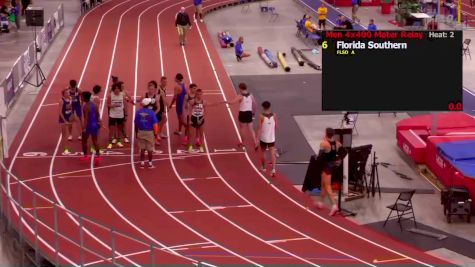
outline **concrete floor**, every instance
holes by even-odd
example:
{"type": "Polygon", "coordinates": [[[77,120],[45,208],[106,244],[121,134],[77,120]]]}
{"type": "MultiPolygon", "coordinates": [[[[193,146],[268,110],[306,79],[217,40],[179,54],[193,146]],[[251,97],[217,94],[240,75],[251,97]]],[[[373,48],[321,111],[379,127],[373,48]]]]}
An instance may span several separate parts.
{"type": "MultiPolygon", "coordinates": [[[[206,24],[210,33],[216,33],[228,30],[235,41],[240,36],[244,37],[244,49],[251,54],[251,57],[237,63],[233,48],[224,49],[220,47],[217,38],[214,39],[214,44],[220,55],[222,61],[228,72],[228,76],[241,75],[253,75],[286,74],[280,65],[275,70],[266,66],[257,54],[257,48],[260,46],[269,49],[275,57],[278,50],[287,54],[286,60],[291,69],[290,73],[297,74],[317,73],[318,71],[306,66],[300,67],[293,57],[290,48],[295,47],[299,49],[311,49],[315,47],[312,44],[304,41],[296,36],[296,32],[295,19],[301,19],[304,9],[297,5],[289,5],[290,0],[276,0],[271,2],[279,15],[275,21],[270,21],[270,14],[259,12],[259,3],[250,3],[250,12],[242,12],[242,6],[231,7],[215,12],[208,14],[205,18],[206,24]],[[234,23],[239,20],[241,23],[234,23]]],[[[317,64],[321,64],[321,54],[314,54],[306,51],[306,55],[317,64]]]]}
{"type": "MultiPolygon", "coordinates": [[[[58,56],[80,15],[80,6],[79,1],[40,0],[36,0],[33,5],[44,7],[45,14],[45,18],[49,18],[56,10],[60,3],[64,4],[64,13],[65,22],[64,27],[57,36],[47,52],[41,60],[40,65],[45,75],[48,76],[58,56]]],[[[11,32],[0,37],[0,79],[3,79],[16,60],[19,54],[24,52],[33,38],[32,30],[27,28],[24,21],[22,21],[22,28],[17,32],[11,32]]],[[[27,113],[38,94],[38,91],[43,89],[27,85],[23,89],[14,106],[8,115],[7,120],[7,142],[10,146],[22,124],[27,113]]],[[[13,247],[13,241],[8,233],[0,232],[0,266],[19,266],[21,256],[13,247]]]]}
{"type": "MultiPolygon", "coordinates": [[[[387,162],[393,164],[389,169],[379,166],[379,172],[381,187],[426,189],[433,194],[416,194],[413,198],[417,219],[422,223],[471,241],[475,243],[475,226],[463,222],[448,224],[445,219],[440,202],[440,193],[423,177],[416,172],[415,167],[410,161],[400,150],[395,143],[395,122],[408,117],[407,113],[399,113],[395,119],[392,114],[384,114],[380,117],[375,114],[361,114],[358,121],[358,130],[359,134],[354,136],[353,142],[354,146],[368,144],[372,144],[380,162],[387,162]],[[394,170],[410,176],[412,180],[402,179],[395,174],[394,170]]],[[[252,58],[242,63],[236,63],[233,49],[221,49],[216,39],[215,43],[229,76],[250,75],[284,74],[282,70],[271,70],[262,63],[255,52],[258,46],[270,47],[273,51],[279,50],[288,51],[291,46],[295,46],[299,48],[313,47],[294,36],[296,29],[294,20],[311,11],[303,8],[294,1],[284,0],[272,0],[270,5],[275,6],[280,16],[276,22],[268,22],[268,15],[261,14],[258,9],[259,3],[251,4],[251,12],[241,13],[242,6],[228,8],[206,15],[205,21],[210,32],[229,30],[234,37],[241,35],[245,37],[245,48],[252,53],[252,58]],[[239,26],[234,22],[240,21],[239,26]],[[261,28],[254,27],[259,24],[261,28]]],[[[388,213],[386,206],[393,203],[397,197],[398,193],[383,193],[381,198],[363,198],[343,203],[344,208],[357,212],[356,221],[361,224],[367,224],[385,220],[388,213]]],[[[323,134],[323,129],[328,126],[339,127],[341,122],[342,115],[314,115],[293,116],[307,141],[316,153],[319,140],[323,134]]],[[[367,25],[370,18],[374,18],[380,29],[392,30],[401,29],[388,22],[394,19],[394,14],[385,16],[380,13],[378,7],[362,7],[359,13],[364,25],[367,25]]],[[[437,249],[429,253],[445,258],[453,260],[464,266],[475,266],[475,252],[472,260],[447,249],[437,249]]],[[[464,58],[464,86],[475,92],[475,62],[464,58]]],[[[292,73],[316,73],[312,70],[294,67],[297,62],[288,60],[293,68],[292,73]]],[[[464,30],[464,38],[471,38],[475,40],[475,30],[464,30]]],[[[348,15],[351,14],[351,8],[343,8],[339,10],[348,15]]],[[[321,61],[321,57],[319,54],[313,57],[318,65],[321,61]]],[[[439,25],[443,29],[450,29],[445,25],[439,25]]],[[[295,186],[300,189],[300,185],[295,186]]]]}

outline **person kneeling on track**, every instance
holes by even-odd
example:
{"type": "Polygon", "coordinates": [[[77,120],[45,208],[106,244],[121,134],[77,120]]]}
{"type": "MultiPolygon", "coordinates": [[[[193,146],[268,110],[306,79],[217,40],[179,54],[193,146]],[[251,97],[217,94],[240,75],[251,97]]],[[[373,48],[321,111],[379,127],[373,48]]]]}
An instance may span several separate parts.
{"type": "Polygon", "coordinates": [[[134,125],[135,123],[135,129],[137,140],[138,145],[140,150],[140,168],[145,168],[145,150],[148,154],[148,168],[154,168],[153,163],[153,154],[155,143],[155,141],[158,137],[158,121],[155,113],[152,108],[152,98],[144,98],[142,101],[142,108],[136,111],[134,125]]]}

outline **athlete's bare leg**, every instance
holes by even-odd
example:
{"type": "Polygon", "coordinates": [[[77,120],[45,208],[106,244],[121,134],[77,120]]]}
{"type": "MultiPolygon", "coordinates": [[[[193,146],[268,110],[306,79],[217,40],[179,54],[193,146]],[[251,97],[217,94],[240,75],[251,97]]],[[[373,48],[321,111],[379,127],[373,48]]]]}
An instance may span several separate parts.
{"type": "Polygon", "coordinates": [[[258,143],[256,139],[256,136],[254,128],[252,123],[247,123],[247,126],[250,133],[253,139],[254,145],[257,145],[258,143]]]}
{"type": "Polygon", "coordinates": [[[274,175],[275,175],[276,161],[276,151],[275,147],[271,147],[269,148],[271,156],[272,170],[271,174],[274,175]]]}

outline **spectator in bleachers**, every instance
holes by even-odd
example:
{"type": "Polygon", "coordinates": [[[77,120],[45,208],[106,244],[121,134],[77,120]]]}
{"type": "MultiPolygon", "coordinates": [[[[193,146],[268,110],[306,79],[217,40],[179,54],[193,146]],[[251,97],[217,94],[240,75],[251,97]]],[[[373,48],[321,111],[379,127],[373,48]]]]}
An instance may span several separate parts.
{"type": "Polygon", "coordinates": [[[367,29],[371,31],[376,31],[377,29],[377,27],[374,22],[374,19],[370,19],[367,29]]]}
{"type": "Polygon", "coordinates": [[[237,60],[240,61],[243,59],[241,58],[250,57],[250,54],[245,52],[244,51],[243,45],[244,41],[243,37],[241,36],[236,43],[235,48],[235,52],[237,60]]]}
{"type": "Polygon", "coordinates": [[[318,25],[320,30],[325,30],[326,28],[326,19],[328,11],[327,7],[326,7],[324,2],[322,1],[320,6],[317,11],[318,17],[318,25]]]}

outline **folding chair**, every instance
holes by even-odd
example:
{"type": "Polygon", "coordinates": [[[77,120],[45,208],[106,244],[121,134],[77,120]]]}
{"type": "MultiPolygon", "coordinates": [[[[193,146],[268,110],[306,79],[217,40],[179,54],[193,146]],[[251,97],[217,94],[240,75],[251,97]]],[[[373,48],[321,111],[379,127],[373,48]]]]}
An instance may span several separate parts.
{"type": "Polygon", "coordinates": [[[387,208],[391,210],[386,220],[383,225],[384,228],[386,224],[389,219],[398,218],[398,223],[402,232],[402,226],[401,221],[404,220],[413,219],[415,227],[417,228],[417,225],[415,216],[412,203],[412,198],[415,193],[415,189],[410,191],[400,193],[399,196],[394,204],[387,206],[387,208]],[[394,211],[398,214],[397,215],[391,217],[391,215],[394,211]],[[407,215],[413,215],[410,217],[402,218],[407,215]]]}
{"type": "Polygon", "coordinates": [[[264,0],[259,2],[259,7],[261,12],[267,12],[269,11],[269,7],[268,0],[264,0]],[[264,2],[266,3],[263,3],[264,2]]]}
{"type": "Polygon", "coordinates": [[[345,112],[343,116],[343,118],[341,122],[340,128],[351,128],[357,135],[359,134],[357,130],[356,125],[358,117],[358,112],[345,112]]]}
{"type": "Polygon", "coordinates": [[[465,39],[463,43],[463,49],[462,47],[463,55],[466,57],[468,55],[471,61],[471,55],[469,47],[470,43],[471,43],[471,39],[465,39]]]}
{"type": "Polygon", "coordinates": [[[296,36],[299,37],[302,35],[303,35],[303,31],[302,26],[300,22],[301,21],[295,20],[297,29],[296,36]]]}
{"type": "Polygon", "coordinates": [[[240,2],[239,2],[242,6],[241,13],[246,13],[250,11],[251,11],[250,6],[250,1],[248,0],[240,0],[240,2]]]}

